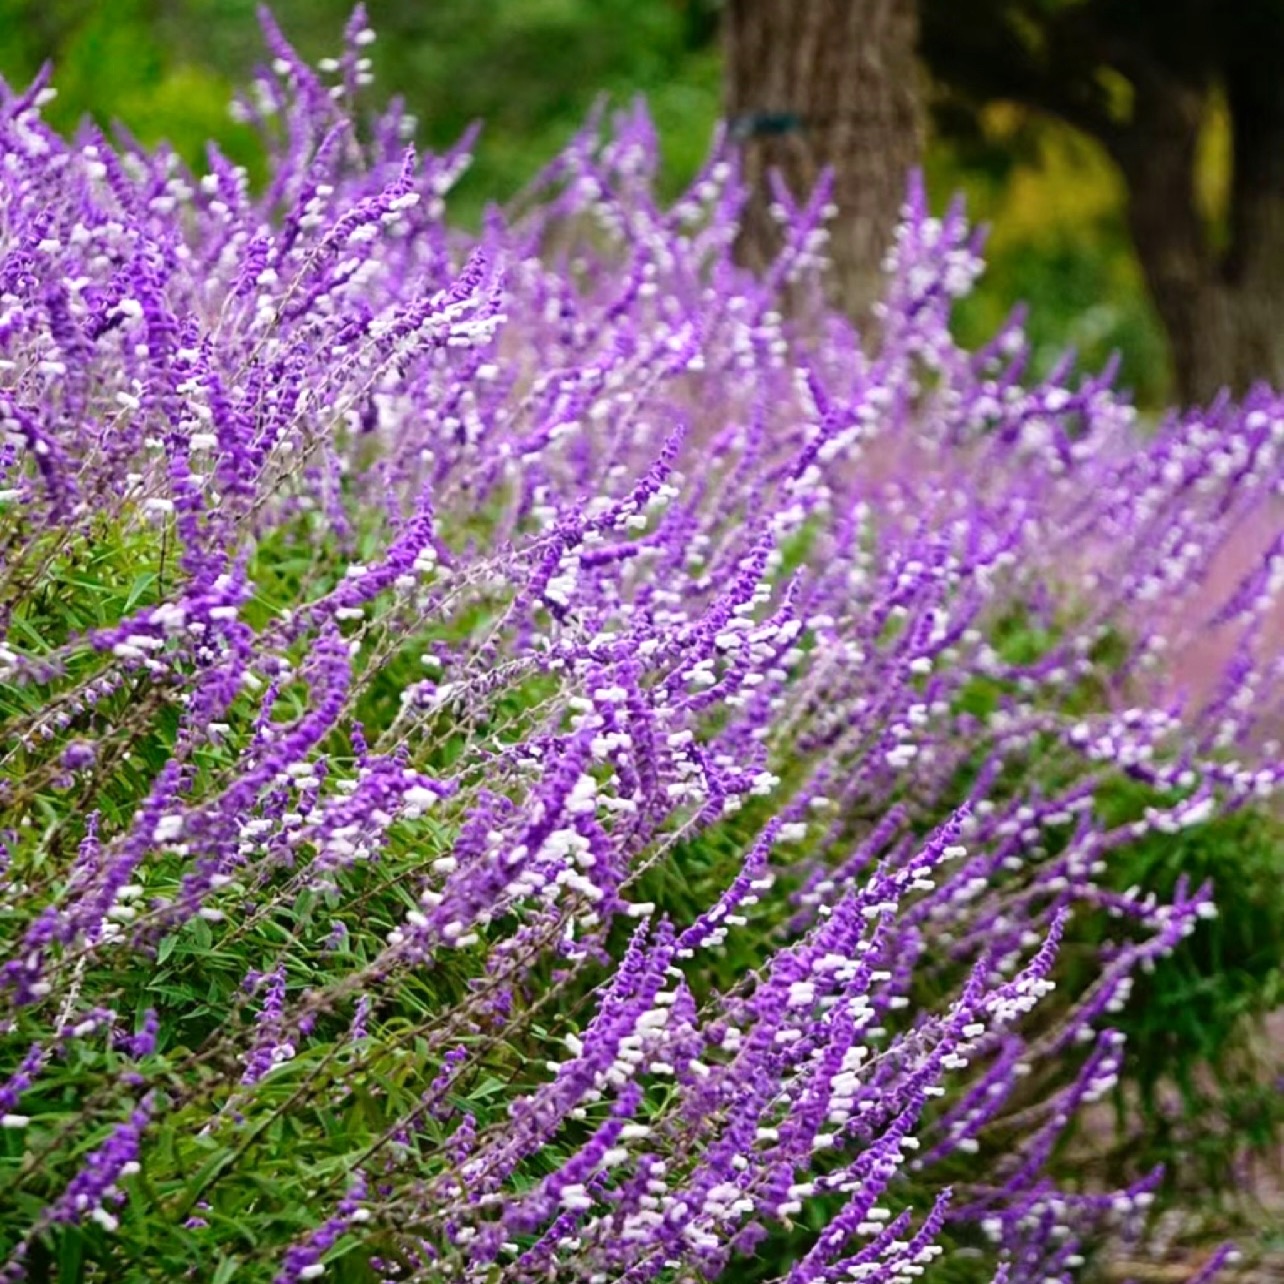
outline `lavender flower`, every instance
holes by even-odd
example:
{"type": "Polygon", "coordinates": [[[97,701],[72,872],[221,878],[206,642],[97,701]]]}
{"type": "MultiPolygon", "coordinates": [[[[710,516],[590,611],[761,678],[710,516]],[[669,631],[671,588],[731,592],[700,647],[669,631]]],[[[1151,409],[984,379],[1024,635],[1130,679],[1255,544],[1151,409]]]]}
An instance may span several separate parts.
{"type": "Polygon", "coordinates": [[[312,1279],[349,1254],[391,1279],[647,1281],[722,1277],[824,1208],[834,1210],[782,1278],[905,1284],[966,1238],[989,1237],[996,1282],[1069,1278],[1103,1226],[1135,1221],[1152,1196],[1152,1174],[1119,1192],[1060,1189],[1055,1149],[1071,1119],[1127,1073],[1127,1050],[1111,1025],[1134,981],[1215,913],[1208,887],[1123,888],[1113,863],[1129,843],[1277,802],[1284,723],[1284,402],[1267,390],[1171,418],[1147,435],[1106,374],[1032,380],[1019,316],[976,353],[958,346],[949,318],[983,266],[961,205],[936,219],[915,181],[889,259],[876,349],[824,306],[826,191],[779,198],[787,233],[779,262],[757,279],[732,257],[743,184],[721,140],[690,190],[666,208],[654,193],[657,141],[643,111],[592,121],[512,212],[493,211],[473,238],[443,217],[470,146],[424,155],[402,110],[360,119],[372,31],[358,10],[339,56],[311,69],[265,16],[270,63],[237,110],[273,147],[266,190],[215,151],[204,172],[90,131],[69,143],[41,122],[42,91],[0,90],[0,689],[0,810],[0,1113],[15,1159],[0,1179],[1,1278],[17,1281],[64,1226],[97,1224],[82,1248],[113,1279],[162,1242],[193,1272],[283,1283],[312,1279]],[[1100,928],[1089,982],[1068,986],[1058,951],[1089,920],[1100,928]],[[1099,804],[1121,777],[1145,786],[1149,802],[1121,821],[1099,804]]]}

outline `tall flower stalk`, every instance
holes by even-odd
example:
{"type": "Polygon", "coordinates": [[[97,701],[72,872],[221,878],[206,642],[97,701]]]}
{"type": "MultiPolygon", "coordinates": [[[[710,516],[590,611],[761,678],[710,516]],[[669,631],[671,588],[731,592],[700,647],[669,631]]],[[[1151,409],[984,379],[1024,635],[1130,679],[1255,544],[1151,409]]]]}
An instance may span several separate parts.
{"type": "Polygon", "coordinates": [[[473,239],[443,221],[467,149],[424,157],[399,109],[366,123],[354,113],[372,35],[358,12],[341,57],[309,69],[268,21],[270,63],[239,110],[261,128],[273,159],[264,190],[215,150],[199,176],[166,151],[114,145],[89,126],[69,143],[42,123],[43,85],[0,98],[0,825],[0,1257],[5,1280],[37,1279],[76,1252],[115,1279],[305,1280],[357,1263],[385,1281],[706,1281],[773,1257],[788,1284],[849,1279],[891,1284],[972,1260],[1009,1282],[1069,1278],[1099,1234],[1141,1218],[1157,1176],[1118,1192],[1057,1182],[1052,1159],[1081,1107],[1111,1090],[1128,1053],[1110,1022],[1145,969],[1214,913],[1211,888],[1182,886],[1170,901],[1110,882],[1112,855],[1128,843],[1272,799],[1280,786],[1283,403],[1266,391],[1141,430],[1107,375],[1028,380],[1029,347],[1015,319],[979,354],[954,343],[949,315],[981,270],[978,241],[959,208],[935,219],[914,185],[889,259],[876,348],[822,306],[827,196],[780,211],[786,246],[765,279],[742,273],[730,257],[745,190],[721,149],[672,207],[655,197],[656,139],[640,109],[587,129],[546,172],[521,216],[493,212],[473,239]],[[1097,791],[1122,774],[1146,785],[1155,804],[1123,825],[1106,823],[1097,791]],[[1092,965],[1072,986],[1059,967],[1069,938],[1092,965]]]}

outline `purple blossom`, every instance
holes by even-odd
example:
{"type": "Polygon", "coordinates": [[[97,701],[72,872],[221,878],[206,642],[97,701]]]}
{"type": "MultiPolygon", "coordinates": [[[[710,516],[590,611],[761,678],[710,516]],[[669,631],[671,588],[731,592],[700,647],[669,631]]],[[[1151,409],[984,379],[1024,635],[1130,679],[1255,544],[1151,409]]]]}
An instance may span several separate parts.
{"type": "Polygon", "coordinates": [[[26,1139],[51,1057],[77,1063],[45,1153],[56,1192],[41,1215],[0,1213],[14,1279],[51,1225],[97,1221],[106,1269],[123,1269],[123,1178],[172,1160],[155,1136],[173,1121],[232,1155],[163,1215],[207,1245],[225,1233],[220,1194],[250,1180],[267,1136],[298,1137],[283,1154],[304,1222],[268,1226],[253,1267],[280,1284],[316,1278],[348,1251],[396,1277],[621,1280],[730,1277],[740,1256],[824,1206],[838,1209],[790,1267],[789,1284],[848,1279],[898,1284],[932,1263],[959,1228],[991,1238],[997,1282],[1066,1278],[1098,1232],[1147,1208],[1153,1175],[1120,1192],[1060,1190],[1054,1150],[1069,1121],[1126,1073],[1126,1050],[1111,1027],[1138,970],[1155,965],[1214,912],[1209,888],[1118,890],[1111,863],[1130,842],[1275,801],[1283,780],[1284,402],[1268,390],[1170,418],[1148,435],[1105,374],[1032,379],[1019,316],[976,353],[952,337],[951,309],[980,273],[979,242],[958,204],[936,219],[915,180],[889,258],[876,348],[823,306],[828,193],[777,194],[787,227],[780,259],[759,279],[732,256],[744,188],[725,139],[672,207],[654,195],[657,142],[643,110],[591,122],[512,213],[492,212],[475,238],[447,225],[443,206],[471,145],[424,156],[399,108],[368,124],[355,115],[373,34],[357,11],[338,57],[311,69],[265,15],[270,65],[238,109],[274,146],[266,191],[214,151],[203,174],[91,131],[68,143],[40,122],[40,94],[0,90],[0,374],[1,683],[22,691],[1,729],[6,864],[0,871],[0,1121],[26,1139]],[[51,618],[37,646],[31,631],[55,551],[120,544],[121,581],[143,585],[81,636],[51,618]],[[208,965],[212,995],[244,985],[193,1047],[163,977],[208,965]],[[1061,990],[1060,944],[1087,916],[1107,924],[1089,985],[1061,990]],[[1150,791],[1146,809],[1109,828],[1097,801],[1122,776],[1150,791]],[[83,812],[48,820],[45,787],[68,774],[83,812]],[[1008,644],[1013,619],[1044,639],[1034,656],[1008,644]]]}

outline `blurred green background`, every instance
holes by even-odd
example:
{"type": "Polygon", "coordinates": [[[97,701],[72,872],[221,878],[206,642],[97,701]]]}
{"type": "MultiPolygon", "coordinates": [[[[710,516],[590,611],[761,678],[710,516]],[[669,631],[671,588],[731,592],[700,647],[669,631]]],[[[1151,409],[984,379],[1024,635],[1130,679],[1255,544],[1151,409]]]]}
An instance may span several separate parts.
{"type": "MultiPolygon", "coordinates": [[[[379,39],[372,48],[376,99],[401,93],[420,120],[423,145],[445,147],[477,118],[486,122],[473,169],[454,197],[455,218],[475,221],[485,201],[511,195],[564,143],[601,92],[620,102],[645,94],[661,134],[667,189],[675,192],[702,159],[720,111],[721,71],[714,5],[705,0],[373,0],[366,6],[379,39]]],[[[1124,225],[1122,184],[1103,152],[1068,128],[1003,105],[984,113],[982,136],[964,146],[933,138],[928,155],[929,184],[938,204],[961,188],[974,217],[992,225],[988,271],[979,294],[964,306],[958,324],[966,342],[982,339],[1019,300],[1028,302],[1039,367],[1047,368],[1069,345],[1092,367],[1121,351],[1123,382],[1146,408],[1161,405],[1171,391],[1164,337],[1146,295],[1124,225]]],[[[264,57],[253,0],[0,0],[0,73],[12,84],[25,84],[47,58],[54,62],[58,97],[46,111],[53,125],[70,131],[85,114],[122,122],[146,144],[168,139],[190,162],[199,163],[205,139],[211,138],[255,171],[254,137],[227,113],[230,96],[264,57]]],[[[311,60],[337,53],[350,5],[347,0],[277,0],[272,9],[289,38],[311,60]]],[[[1201,176],[1212,204],[1227,168],[1227,140],[1215,125],[1209,132],[1201,176]]]]}

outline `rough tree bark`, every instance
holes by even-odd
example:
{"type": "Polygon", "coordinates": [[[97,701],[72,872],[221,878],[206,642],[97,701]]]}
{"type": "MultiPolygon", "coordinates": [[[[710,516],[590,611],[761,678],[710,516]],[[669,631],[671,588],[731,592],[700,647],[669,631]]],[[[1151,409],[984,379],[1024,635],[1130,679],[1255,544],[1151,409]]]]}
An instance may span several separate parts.
{"type": "Polygon", "coordinates": [[[861,320],[880,293],[880,268],[904,198],[907,172],[920,161],[923,137],[916,55],[917,7],[913,0],[730,0],[725,16],[727,116],[742,144],[743,165],[753,193],[745,215],[738,247],[742,263],[760,269],[770,261],[779,245],[778,228],[770,216],[769,169],[778,168],[795,197],[808,195],[825,167],[834,169],[834,201],[840,211],[831,225],[832,301],[861,320]]]}

